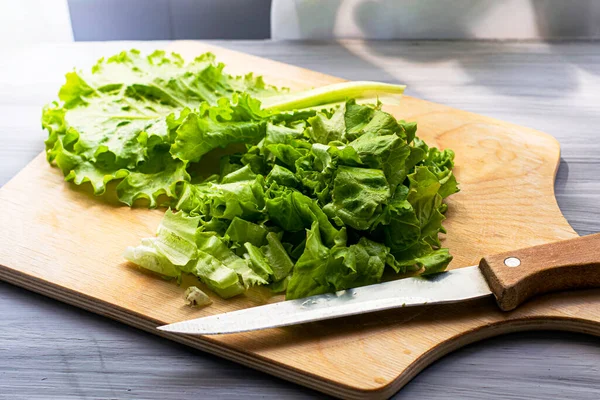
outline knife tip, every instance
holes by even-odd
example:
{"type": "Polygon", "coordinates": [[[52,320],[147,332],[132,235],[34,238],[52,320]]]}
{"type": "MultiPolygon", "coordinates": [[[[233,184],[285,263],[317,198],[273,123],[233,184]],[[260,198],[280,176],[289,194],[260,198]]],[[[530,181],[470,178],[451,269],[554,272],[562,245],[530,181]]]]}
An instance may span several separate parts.
{"type": "Polygon", "coordinates": [[[164,325],[156,327],[157,330],[169,332],[170,331],[172,331],[172,327],[171,329],[170,325],[164,325]]]}
{"type": "Polygon", "coordinates": [[[169,324],[156,327],[157,330],[170,333],[182,334],[201,335],[205,333],[198,331],[194,329],[190,329],[186,324],[178,323],[169,324]]]}

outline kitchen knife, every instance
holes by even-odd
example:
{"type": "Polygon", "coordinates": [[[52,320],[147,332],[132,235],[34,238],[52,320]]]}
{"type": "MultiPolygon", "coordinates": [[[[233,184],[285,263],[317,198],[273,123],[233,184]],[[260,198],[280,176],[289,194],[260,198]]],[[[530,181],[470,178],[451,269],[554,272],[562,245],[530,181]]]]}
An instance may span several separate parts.
{"type": "Polygon", "coordinates": [[[502,311],[510,311],[532,296],[555,291],[600,287],[600,233],[568,240],[537,246],[482,258],[479,265],[449,271],[433,275],[408,278],[294,300],[286,301],[180,322],[158,327],[160,331],[197,335],[208,335],[232,333],[278,327],[402,307],[459,302],[493,295],[502,311]]]}

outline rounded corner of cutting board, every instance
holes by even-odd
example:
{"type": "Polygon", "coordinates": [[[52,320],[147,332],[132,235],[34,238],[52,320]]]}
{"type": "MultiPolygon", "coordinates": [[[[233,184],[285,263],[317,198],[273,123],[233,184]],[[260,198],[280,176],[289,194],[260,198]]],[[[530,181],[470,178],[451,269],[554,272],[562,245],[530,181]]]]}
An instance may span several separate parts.
{"type": "Polygon", "coordinates": [[[389,398],[399,391],[421,372],[441,358],[468,345],[502,335],[537,330],[548,330],[574,332],[600,336],[600,315],[594,319],[581,318],[570,316],[552,316],[520,315],[516,318],[500,320],[481,325],[474,325],[469,329],[455,334],[426,349],[415,358],[412,362],[397,368],[397,374],[394,379],[386,380],[372,376],[369,380],[356,381],[352,384],[337,382],[338,391],[330,389],[330,384],[317,386],[312,383],[298,382],[338,397],[359,400],[379,400],[389,398]]]}
{"type": "Polygon", "coordinates": [[[352,387],[353,395],[347,398],[371,400],[387,399],[399,391],[426,368],[445,356],[471,344],[503,335],[536,330],[548,330],[581,333],[600,336],[600,320],[592,321],[584,319],[564,317],[551,318],[543,317],[521,318],[493,323],[458,334],[423,353],[415,360],[402,370],[394,380],[374,387],[352,387]]]}

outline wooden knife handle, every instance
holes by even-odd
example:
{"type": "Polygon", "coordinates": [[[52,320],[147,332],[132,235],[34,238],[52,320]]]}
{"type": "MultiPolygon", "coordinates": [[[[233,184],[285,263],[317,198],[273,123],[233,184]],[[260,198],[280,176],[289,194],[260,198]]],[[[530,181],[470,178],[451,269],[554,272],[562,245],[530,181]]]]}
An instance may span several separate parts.
{"type": "Polygon", "coordinates": [[[533,296],[549,292],[573,289],[600,287],[600,233],[567,240],[532,247],[486,257],[481,260],[479,266],[489,285],[501,309],[505,311],[513,310],[523,302],[533,296]]]}

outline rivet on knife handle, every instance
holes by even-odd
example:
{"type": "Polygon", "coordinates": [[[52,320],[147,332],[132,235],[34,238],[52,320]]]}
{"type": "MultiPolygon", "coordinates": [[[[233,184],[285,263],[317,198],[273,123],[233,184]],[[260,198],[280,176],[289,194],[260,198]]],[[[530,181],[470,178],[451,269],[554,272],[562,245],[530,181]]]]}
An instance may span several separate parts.
{"type": "Polygon", "coordinates": [[[555,291],[600,287],[600,234],[594,234],[569,240],[546,244],[509,252],[486,257],[481,260],[479,266],[501,309],[507,311],[514,309],[532,296],[555,291]]]}

